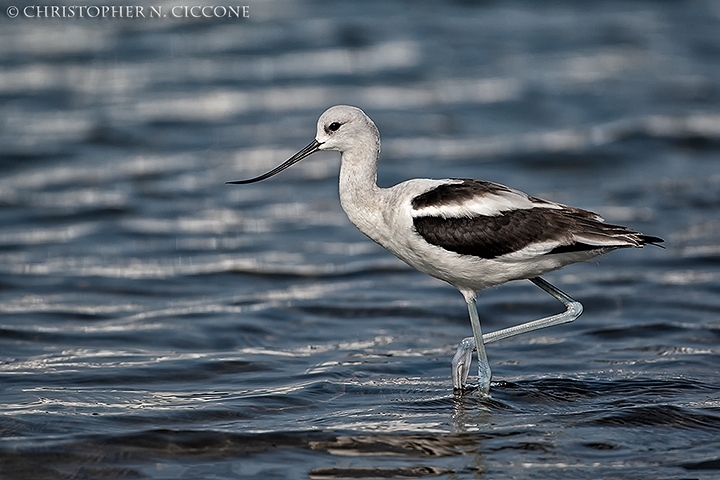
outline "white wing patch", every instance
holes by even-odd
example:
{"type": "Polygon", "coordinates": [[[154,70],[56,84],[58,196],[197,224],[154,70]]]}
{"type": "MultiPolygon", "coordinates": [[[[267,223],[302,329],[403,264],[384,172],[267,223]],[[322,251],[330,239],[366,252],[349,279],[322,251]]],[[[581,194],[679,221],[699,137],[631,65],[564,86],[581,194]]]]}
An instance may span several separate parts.
{"type": "Polygon", "coordinates": [[[411,213],[413,217],[424,217],[459,218],[463,217],[470,218],[477,216],[496,216],[508,211],[537,208],[543,208],[562,209],[561,205],[537,199],[532,199],[522,192],[511,189],[489,192],[476,195],[470,198],[459,198],[444,204],[427,206],[417,209],[413,209],[411,213]]]}
{"type": "MultiPolygon", "coordinates": [[[[553,249],[574,243],[580,243],[595,246],[599,248],[618,248],[626,246],[639,246],[637,242],[627,237],[609,236],[603,237],[599,235],[593,236],[585,236],[581,234],[574,234],[572,237],[572,242],[558,238],[544,241],[531,243],[519,250],[498,257],[498,260],[509,260],[516,261],[534,259],[550,253],[553,249]]],[[[590,250],[581,250],[577,252],[564,253],[560,255],[568,255],[589,254],[590,250]]]]}
{"type": "Polygon", "coordinates": [[[630,235],[607,235],[595,234],[597,235],[579,233],[574,235],[573,238],[575,242],[582,243],[589,245],[601,247],[605,247],[640,246],[640,243],[630,235]]]}
{"type": "Polygon", "coordinates": [[[541,257],[562,244],[559,241],[553,240],[531,243],[525,247],[519,250],[498,257],[498,260],[508,260],[517,261],[533,259],[541,257]]]}

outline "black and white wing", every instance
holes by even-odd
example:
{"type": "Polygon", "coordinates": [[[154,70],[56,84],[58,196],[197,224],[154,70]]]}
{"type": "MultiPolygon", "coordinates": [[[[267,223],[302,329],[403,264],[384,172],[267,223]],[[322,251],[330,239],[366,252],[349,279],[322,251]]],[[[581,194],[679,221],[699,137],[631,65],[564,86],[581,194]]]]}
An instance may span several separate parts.
{"type": "Polygon", "coordinates": [[[443,184],[413,198],[411,202],[414,230],[428,243],[459,254],[491,259],[501,257],[518,259],[564,253],[596,250],[602,252],[624,247],[641,247],[646,244],[656,244],[662,242],[660,238],[647,236],[626,227],[604,223],[600,216],[592,212],[543,200],[505,186],[486,181],[466,179],[453,179],[449,183],[443,184]]]}

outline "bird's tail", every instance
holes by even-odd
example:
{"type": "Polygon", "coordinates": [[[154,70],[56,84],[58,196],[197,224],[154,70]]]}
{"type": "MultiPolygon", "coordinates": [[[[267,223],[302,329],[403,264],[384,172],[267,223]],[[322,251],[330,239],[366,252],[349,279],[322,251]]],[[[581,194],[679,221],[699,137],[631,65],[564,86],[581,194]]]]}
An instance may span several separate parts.
{"type": "Polygon", "coordinates": [[[664,239],[658,237],[641,234],[637,234],[637,239],[641,246],[647,245],[651,245],[656,246],[662,248],[666,248],[660,243],[664,243],[664,239]]]}

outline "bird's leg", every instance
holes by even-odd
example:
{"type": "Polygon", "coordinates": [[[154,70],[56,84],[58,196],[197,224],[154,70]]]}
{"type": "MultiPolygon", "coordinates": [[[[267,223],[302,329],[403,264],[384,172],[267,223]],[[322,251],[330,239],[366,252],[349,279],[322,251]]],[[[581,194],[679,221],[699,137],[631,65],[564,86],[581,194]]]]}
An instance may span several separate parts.
{"type": "Polygon", "coordinates": [[[467,337],[460,342],[458,346],[455,354],[452,360],[452,376],[454,392],[462,394],[466,385],[470,370],[472,358],[472,353],[474,352],[476,343],[474,337],[467,337]]]}
{"type": "Polygon", "coordinates": [[[491,376],[492,375],[484,345],[483,336],[477,309],[475,298],[469,298],[467,302],[473,333],[473,337],[464,338],[459,345],[452,362],[452,374],[454,390],[461,392],[463,391],[469,374],[473,350],[477,350],[478,354],[478,389],[485,394],[489,392],[491,376]]]}
{"type": "Polygon", "coordinates": [[[472,354],[478,343],[482,346],[478,355],[480,360],[479,371],[479,387],[483,389],[483,379],[487,378],[485,392],[489,391],[490,371],[484,345],[504,339],[544,328],[571,322],[578,318],[583,313],[583,305],[540,277],[529,279],[536,285],[564,304],[566,310],[559,314],[554,315],[486,334],[482,334],[474,300],[468,301],[468,305],[474,336],[463,339],[459,345],[452,362],[452,374],[454,391],[463,391],[469,374],[472,354]],[[485,363],[483,368],[483,358],[485,363]]]}
{"type": "Polygon", "coordinates": [[[565,305],[566,310],[562,313],[543,318],[518,325],[486,334],[482,337],[485,344],[492,343],[507,338],[544,328],[571,322],[578,318],[583,313],[583,307],[581,303],[576,301],[560,290],[540,277],[536,277],[529,280],[565,305]]]}

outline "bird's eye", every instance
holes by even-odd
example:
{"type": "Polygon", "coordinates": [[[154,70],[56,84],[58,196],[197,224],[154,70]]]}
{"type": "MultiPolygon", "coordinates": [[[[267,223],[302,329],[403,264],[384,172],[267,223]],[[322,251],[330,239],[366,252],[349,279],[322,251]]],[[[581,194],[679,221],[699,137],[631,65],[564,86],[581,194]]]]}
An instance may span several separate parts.
{"type": "Polygon", "coordinates": [[[328,125],[327,129],[330,131],[336,131],[340,128],[341,124],[342,123],[336,122],[332,122],[332,123],[328,125]]]}

